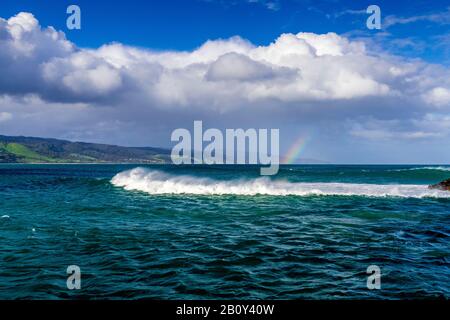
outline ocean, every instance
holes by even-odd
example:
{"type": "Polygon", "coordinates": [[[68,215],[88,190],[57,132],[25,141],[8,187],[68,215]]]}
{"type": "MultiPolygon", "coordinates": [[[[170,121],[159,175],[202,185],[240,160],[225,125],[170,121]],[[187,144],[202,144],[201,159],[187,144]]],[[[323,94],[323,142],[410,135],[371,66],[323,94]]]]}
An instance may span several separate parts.
{"type": "Polygon", "coordinates": [[[450,298],[450,192],[430,190],[426,186],[450,178],[450,166],[283,165],[275,177],[260,177],[258,166],[93,165],[38,165],[6,164],[0,167],[0,299],[338,299],[367,299],[450,298]],[[66,285],[69,265],[79,266],[81,273],[81,289],[69,290],[66,285]],[[380,289],[369,290],[367,267],[377,265],[381,272],[380,289]]]}

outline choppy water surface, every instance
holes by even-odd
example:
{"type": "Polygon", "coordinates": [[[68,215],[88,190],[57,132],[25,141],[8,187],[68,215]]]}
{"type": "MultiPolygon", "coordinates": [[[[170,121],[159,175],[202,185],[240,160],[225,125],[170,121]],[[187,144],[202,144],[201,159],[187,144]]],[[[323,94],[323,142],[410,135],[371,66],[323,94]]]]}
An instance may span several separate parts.
{"type": "Polygon", "coordinates": [[[0,165],[0,299],[114,298],[209,299],[215,298],[326,299],[421,298],[450,297],[450,193],[428,190],[426,185],[450,178],[450,166],[283,166],[277,177],[259,177],[259,168],[241,166],[199,167],[108,165],[0,165]],[[70,292],[66,286],[66,267],[77,264],[82,270],[82,289],[70,292]],[[370,265],[380,266],[382,273],[381,290],[368,290],[366,269],[370,265]]]}

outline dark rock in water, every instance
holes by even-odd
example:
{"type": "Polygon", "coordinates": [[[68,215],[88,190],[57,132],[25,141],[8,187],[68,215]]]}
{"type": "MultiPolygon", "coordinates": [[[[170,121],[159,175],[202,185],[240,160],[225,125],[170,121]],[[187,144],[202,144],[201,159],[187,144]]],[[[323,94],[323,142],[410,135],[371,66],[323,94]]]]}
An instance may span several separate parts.
{"type": "Polygon", "coordinates": [[[447,191],[450,191],[450,179],[445,180],[437,184],[431,185],[430,184],[429,189],[435,189],[447,191]]]}

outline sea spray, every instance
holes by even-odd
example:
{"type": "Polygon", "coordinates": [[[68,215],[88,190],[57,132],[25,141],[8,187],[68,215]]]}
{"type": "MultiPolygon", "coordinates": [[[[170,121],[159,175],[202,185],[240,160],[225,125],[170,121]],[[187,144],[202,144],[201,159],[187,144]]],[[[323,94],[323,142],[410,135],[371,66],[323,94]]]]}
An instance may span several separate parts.
{"type": "Polygon", "coordinates": [[[258,195],[285,196],[291,195],[300,196],[310,196],[314,195],[329,196],[351,196],[384,197],[421,198],[427,197],[442,198],[450,198],[450,193],[437,190],[429,190],[426,185],[389,184],[385,185],[377,184],[331,183],[319,183],[291,182],[279,179],[271,179],[267,177],[260,177],[252,179],[242,179],[220,180],[184,175],[170,174],[162,171],[138,167],[134,169],[122,172],[113,177],[111,181],[113,185],[129,190],[142,191],[151,194],[184,194],[207,195],[238,195],[247,196],[258,195]]]}

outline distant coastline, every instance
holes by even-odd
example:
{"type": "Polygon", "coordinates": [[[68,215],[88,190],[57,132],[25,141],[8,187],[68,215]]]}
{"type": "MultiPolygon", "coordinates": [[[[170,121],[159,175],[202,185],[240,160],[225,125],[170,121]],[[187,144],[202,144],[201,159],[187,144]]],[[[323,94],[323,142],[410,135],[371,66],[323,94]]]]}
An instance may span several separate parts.
{"type": "Polygon", "coordinates": [[[4,136],[0,135],[0,163],[9,163],[14,164],[18,163],[29,164],[134,164],[163,164],[170,163],[170,151],[162,148],[146,147],[125,147],[113,145],[78,142],[73,142],[65,140],[51,139],[31,137],[22,137],[4,136]]]}

